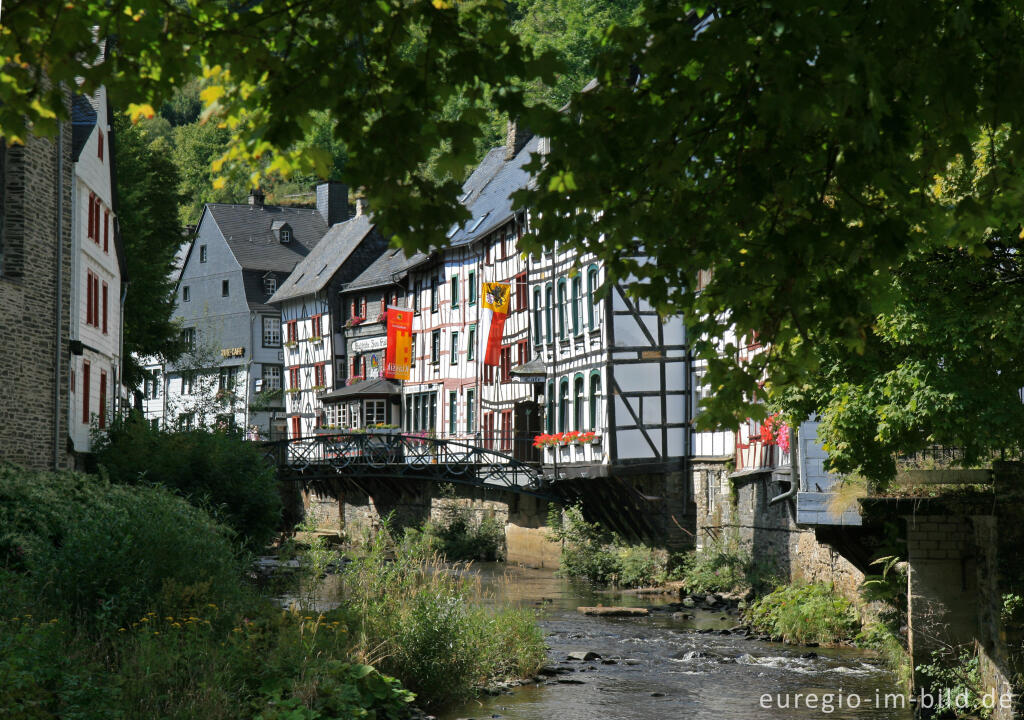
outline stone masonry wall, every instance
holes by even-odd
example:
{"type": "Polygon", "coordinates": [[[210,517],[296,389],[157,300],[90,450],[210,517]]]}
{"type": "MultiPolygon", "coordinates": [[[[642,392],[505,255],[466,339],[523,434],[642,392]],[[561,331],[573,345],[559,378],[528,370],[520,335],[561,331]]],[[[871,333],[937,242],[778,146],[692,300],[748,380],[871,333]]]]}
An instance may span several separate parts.
{"type": "Polygon", "coordinates": [[[864,575],[829,545],[819,541],[814,529],[797,527],[792,501],[783,501],[769,506],[769,500],[782,492],[778,484],[772,481],[769,472],[730,478],[725,463],[695,463],[693,470],[693,484],[696,509],[696,546],[705,550],[718,543],[736,543],[749,549],[755,559],[789,581],[821,582],[833,585],[847,597],[856,598],[864,575]]]}
{"type": "Polygon", "coordinates": [[[63,169],[58,175],[58,142],[29,136],[25,146],[8,149],[3,194],[6,219],[2,236],[3,267],[0,276],[0,325],[4,330],[4,350],[0,354],[0,377],[4,386],[0,396],[0,459],[43,470],[57,467],[69,467],[71,463],[67,437],[70,287],[71,277],[71,129],[69,123],[62,123],[63,169]],[[58,193],[63,194],[63,229],[58,236],[58,193]],[[62,339],[58,369],[57,335],[62,339]],[[62,284],[58,284],[58,266],[63,272],[62,284]],[[58,305],[60,321],[55,328],[58,305]]]}

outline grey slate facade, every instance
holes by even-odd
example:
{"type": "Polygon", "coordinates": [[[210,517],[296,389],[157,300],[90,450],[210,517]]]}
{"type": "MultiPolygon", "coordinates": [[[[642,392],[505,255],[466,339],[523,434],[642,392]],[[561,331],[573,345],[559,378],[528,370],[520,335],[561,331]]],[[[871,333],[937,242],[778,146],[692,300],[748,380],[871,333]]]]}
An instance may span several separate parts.
{"type": "MultiPolygon", "coordinates": [[[[194,341],[195,351],[166,371],[167,421],[182,426],[222,422],[258,429],[261,435],[269,434],[283,407],[282,388],[284,357],[279,311],[267,301],[327,234],[326,209],[268,206],[262,205],[262,194],[255,190],[248,205],[208,204],[204,210],[178,282],[176,317],[181,320],[188,338],[194,341]]],[[[330,212],[346,214],[347,204],[330,212]]]]}

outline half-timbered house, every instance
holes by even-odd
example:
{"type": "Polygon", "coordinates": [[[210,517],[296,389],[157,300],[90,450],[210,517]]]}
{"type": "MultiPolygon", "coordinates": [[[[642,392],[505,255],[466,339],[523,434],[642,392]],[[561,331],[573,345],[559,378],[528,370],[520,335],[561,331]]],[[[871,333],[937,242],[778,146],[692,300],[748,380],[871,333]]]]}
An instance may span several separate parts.
{"type": "Polygon", "coordinates": [[[355,217],[332,226],[320,242],[297,266],[268,302],[280,308],[284,351],[284,376],[285,411],[288,418],[288,436],[293,438],[306,437],[325,423],[324,408],[319,397],[338,389],[338,369],[345,369],[344,306],[341,290],[384,254],[388,243],[377,230],[370,216],[361,212],[361,203],[355,217]]]}

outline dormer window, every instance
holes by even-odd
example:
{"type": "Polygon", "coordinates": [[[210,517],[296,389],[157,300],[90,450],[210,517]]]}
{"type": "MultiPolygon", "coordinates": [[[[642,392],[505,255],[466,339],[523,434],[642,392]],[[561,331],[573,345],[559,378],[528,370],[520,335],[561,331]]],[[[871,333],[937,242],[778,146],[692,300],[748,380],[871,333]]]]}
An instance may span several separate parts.
{"type": "Polygon", "coordinates": [[[272,225],[271,230],[281,244],[287,244],[291,242],[293,238],[293,234],[292,229],[288,223],[283,221],[275,221],[272,225]]]}
{"type": "Polygon", "coordinates": [[[267,297],[272,296],[276,292],[277,288],[277,280],[275,276],[267,276],[263,278],[264,292],[267,297]]]}

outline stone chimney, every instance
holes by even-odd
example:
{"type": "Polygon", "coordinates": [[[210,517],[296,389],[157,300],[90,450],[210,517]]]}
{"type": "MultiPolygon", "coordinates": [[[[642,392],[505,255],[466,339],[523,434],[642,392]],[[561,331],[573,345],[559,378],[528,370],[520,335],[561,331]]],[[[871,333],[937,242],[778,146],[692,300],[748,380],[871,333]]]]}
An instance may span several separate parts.
{"type": "Polygon", "coordinates": [[[252,207],[259,208],[263,208],[265,196],[260,188],[255,188],[250,191],[249,199],[249,203],[252,207]]]}
{"type": "Polygon", "coordinates": [[[363,197],[358,197],[355,201],[355,211],[354,216],[359,217],[366,214],[368,208],[366,199],[363,197]]]}
{"type": "Polygon", "coordinates": [[[506,161],[510,161],[522,150],[532,137],[533,133],[513,119],[508,122],[505,150],[506,148],[505,157],[506,161]]]}
{"type": "Polygon", "coordinates": [[[347,220],[351,215],[348,203],[348,189],[345,184],[337,181],[327,181],[316,184],[316,208],[329,227],[333,225],[347,220]]]}

